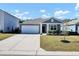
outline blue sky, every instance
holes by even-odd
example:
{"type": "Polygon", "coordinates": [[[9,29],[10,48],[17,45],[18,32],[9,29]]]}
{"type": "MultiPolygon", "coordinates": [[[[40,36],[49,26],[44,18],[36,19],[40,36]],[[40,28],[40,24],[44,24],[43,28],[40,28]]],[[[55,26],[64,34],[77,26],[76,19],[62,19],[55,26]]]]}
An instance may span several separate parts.
{"type": "Polygon", "coordinates": [[[76,18],[77,17],[78,19],[79,13],[78,15],[79,4],[73,3],[34,3],[36,4],[32,3],[18,3],[20,4],[16,3],[17,4],[13,3],[8,3],[4,4],[6,3],[2,4],[4,3],[0,4],[0,9],[1,9],[8,12],[9,13],[19,18],[24,19],[36,18],[41,17],[45,17],[43,18],[50,17],[56,17],[61,19],[70,18],[76,18]]]}

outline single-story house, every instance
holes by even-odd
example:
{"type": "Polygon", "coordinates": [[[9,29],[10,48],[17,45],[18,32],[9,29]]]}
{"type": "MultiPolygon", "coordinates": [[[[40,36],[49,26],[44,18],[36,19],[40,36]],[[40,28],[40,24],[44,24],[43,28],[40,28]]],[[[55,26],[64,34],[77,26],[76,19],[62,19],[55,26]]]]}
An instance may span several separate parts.
{"type": "Polygon", "coordinates": [[[11,32],[17,28],[19,28],[20,27],[19,22],[20,19],[19,19],[16,17],[0,9],[0,33],[1,31],[4,32],[11,32]]]}
{"type": "Polygon", "coordinates": [[[64,25],[66,25],[66,30],[71,32],[75,32],[79,34],[79,19],[74,19],[76,20],[72,20],[70,21],[65,23],[64,25]]]}
{"type": "Polygon", "coordinates": [[[48,34],[49,31],[58,31],[56,30],[61,31],[62,31],[62,32],[66,30],[66,31],[75,32],[79,34],[79,20],[78,19],[76,20],[72,20],[68,22],[64,23],[62,23],[64,22],[59,19],[53,17],[47,18],[39,18],[28,20],[20,24],[19,21],[19,20],[21,20],[16,17],[0,9],[0,33],[1,31],[6,32],[11,32],[17,28],[19,28],[21,31],[21,33],[32,34],[44,34],[42,33],[47,34],[48,34]]]}
{"type": "Polygon", "coordinates": [[[52,17],[50,18],[45,18],[47,19],[43,18],[38,18],[30,20],[26,20],[28,21],[22,23],[21,26],[21,33],[22,33],[31,34],[29,33],[36,34],[34,33],[39,34],[48,33],[49,30],[53,31],[54,29],[54,31],[57,30],[61,31],[61,27],[62,23],[59,19],[52,17]]]}

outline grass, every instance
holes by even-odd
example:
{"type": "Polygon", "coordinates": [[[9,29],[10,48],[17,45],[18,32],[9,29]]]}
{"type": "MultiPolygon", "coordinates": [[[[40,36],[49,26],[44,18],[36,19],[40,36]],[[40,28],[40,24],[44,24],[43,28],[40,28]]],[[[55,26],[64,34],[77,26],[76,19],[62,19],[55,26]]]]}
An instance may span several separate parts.
{"type": "Polygon", "coordinates": [[[12,34],[1,34],[0,32],[0,41],[12,36],[14,35],[12,34]]]}
{"type": "Polygon", "coordinates": [[[42,36],[41,36],[40,40],[40,44],[41,48],[45,49],[43,50],[52,51],[79,51],[79,36],[66,36],[66,40],[70,41],[70,43],[64,43],[60,41],[64,39],[64,36],[52,36],[44,35],[42,36]]]}

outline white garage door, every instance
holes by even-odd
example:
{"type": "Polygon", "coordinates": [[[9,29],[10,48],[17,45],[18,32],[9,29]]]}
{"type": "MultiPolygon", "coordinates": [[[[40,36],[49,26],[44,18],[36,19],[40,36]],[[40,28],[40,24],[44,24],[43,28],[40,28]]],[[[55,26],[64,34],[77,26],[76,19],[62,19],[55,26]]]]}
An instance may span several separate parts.
{"type": "Polygon", "coordinates": [[[39,33],[39,25],[22,25],[21,28],[22,33],[31,34],[39,33]]]}

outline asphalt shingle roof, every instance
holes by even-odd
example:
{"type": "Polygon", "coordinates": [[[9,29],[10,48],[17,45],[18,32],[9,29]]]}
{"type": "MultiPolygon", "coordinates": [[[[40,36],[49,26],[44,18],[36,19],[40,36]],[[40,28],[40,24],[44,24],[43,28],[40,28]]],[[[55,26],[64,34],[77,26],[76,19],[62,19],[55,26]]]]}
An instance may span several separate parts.
{"type": "Polygon", "coordinates": [[[23,24],[34,24],[47,23],[61,23],[61,20],[60,20],[56,18],[35,18],[37,19],[28,20],[22,23],[23,24]],[[55,21],[51,22],[51,20],[52,19],[55,21]]]}
{"type": "Polygon", "coordinates": [[[66,23],[63,24],[71,25],[75,24],[79,24],[79,19],[75,19],[66,23]]]}

